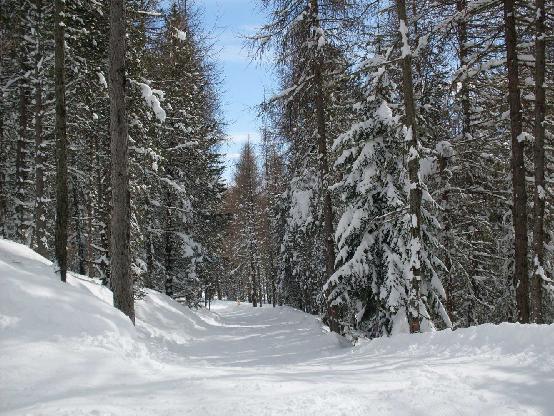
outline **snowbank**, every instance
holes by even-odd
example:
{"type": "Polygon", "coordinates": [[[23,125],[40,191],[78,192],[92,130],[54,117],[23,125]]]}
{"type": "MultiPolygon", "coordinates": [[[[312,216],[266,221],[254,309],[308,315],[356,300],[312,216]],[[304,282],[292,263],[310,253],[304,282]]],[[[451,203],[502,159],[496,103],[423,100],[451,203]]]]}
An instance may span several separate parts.
{"type": "Polygon", "coordinates": [[[552,348],[554,337],[554,325],[523,325],[512,323],[503,323],[498,325],[486,324],[464,329],[439,331],[425,334],[399,335],[389,338],[384,338],[362,343],[358,348],[361,354],[392,355],[401,354],[411,356],[423,354],[438,356],[491,355],[515,355],[522,354],[539,359],[550,358],[552,354],[544,354],[552,348]]]}
{"type": "Polygon", "coordinates": [[[352,348],[335,335],[325,331],[318,319],[287,307],[253,308],[247,304],[216,302],[212,311],[193,311],[158,293],[148,290],[145,297],[136,303],[137,326],[133,327],[127,318],[111,306],[111,292],[97,282],[82,276],[69,275],[67,285],[59,282],[51,263],[24,246],[0,238],[0,415],[90,416],[183,415],[282,415],[471,416],[483,414],[490,416],[550,416],[554,414],[554,327],[516,324],[486,325],[468,329],[415,335],[403,335],[366,342],[352,348]]]}
{"type": "Polygon", "coordinates": [[[105,336],[124,338],[134,338],[135,331],[129,320],[111,306],[111,292],[92,280],[84,281],[72,275],[68,277],[68,284],[62,283],[56,275],[53,264],[26,247],[8,240],[0,240],[0,318],[3,344],[12,340],[31,342],[58,342],[63,336],[71,338],[105,336]]]}

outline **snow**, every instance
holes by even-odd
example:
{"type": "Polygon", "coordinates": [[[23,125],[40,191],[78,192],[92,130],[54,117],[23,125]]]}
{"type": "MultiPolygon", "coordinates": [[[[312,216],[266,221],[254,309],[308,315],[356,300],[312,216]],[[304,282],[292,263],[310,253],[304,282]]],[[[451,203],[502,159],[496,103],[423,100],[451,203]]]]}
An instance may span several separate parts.
{"type": "Polygon", "coordinates": [[[408,29],[404,20],[400,20],[399,23],[399,31],[401,35],[402,42],[401,53],[401,59],[411,55],[411,51],[408,40],[408,29]]]}
{"type": "Polygon", "coordinates": [[[539,199],[544,200],[546,194],[544,188],[540,185],[537,186],[537,191],[539,199]]]}
{"type": "Polygon", "coordinates": [[[136,84],[140,87],[142,96],[146,103],[153,111],[157,119],[162,123],[166,120],[166,114],[165,110],[161,106],[160,99],[163,99],[163,95],[162,91],[156,90],[152,90],[148,84],[137,82],[136,84]]]}
{"type": "Polygon", "coordinates": [[[109,88],[108,87],[106,79],[103,73],[101,72],[97,72],[97,74],[99,81],[100,85],[105,89],[109,88]]]}
{"type": "Polygon", "coordinates": [[[252,308],[249,304],[215,301],[212,310],[193,311],[154,291],[146,291],[144,298],[136,302],[137,326],[133,327],[128,319],[111,306],[111,291],[84,276],[69,275],[67,285],[58,281],[51,263],[24,246],[0,239],[0,415],[78,416],[185,415],[300,415],[451,416],[458,415],[516,416],[551,415],[554,408],[554,326],[506,324],[392,337],[360,342],[354,347],[327,331],[316,318],[287,307],[252,308]]]}
{"type": "Polygon", "coordinates": [[[187,38],[187,33],[177,28],[175,28],[175,37],[181,41],[185,41],[187,38]]]}
{"type": "Polygon", "coordinates": [[[385,123],[390,125],[395,121],[393,115],[391,108],[388,105],[384,100],[380,105],[375,112],[375,116],[380,119],[385,123]]]}
{"type": "Polygon", "coordinates": [[[516,138],[519,143],[526,142],[532,142],[533,140],[533,136],[530,134],[526,132],[522,132],[516,138]]]}
{"type": "Polygon", "coordinates": [[[443,158],[447,159],[453,157],[455,152],[450,142],[445,140],[438,142],[435,147],[436,152],[443,158]]]}
{"type": "Polygon", "coordinates": [[[311,208],[311,204],[314,193],[314,189],[316,189],[315,181],[311,178],[307,178],[307,183],[301,180],[294,180],[291,187],[291,208],[289,214],[289,222],[293,228],[304,228],[312,221],[311,208]]]}

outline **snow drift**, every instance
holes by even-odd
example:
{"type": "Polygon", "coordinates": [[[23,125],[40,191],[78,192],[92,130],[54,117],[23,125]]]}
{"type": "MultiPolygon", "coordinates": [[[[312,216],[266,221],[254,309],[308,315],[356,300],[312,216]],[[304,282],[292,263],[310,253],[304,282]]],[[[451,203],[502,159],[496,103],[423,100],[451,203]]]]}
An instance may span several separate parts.
{"type": "Polygon", "coordinates": [[[0,415],[87,415],[91,416],[170,415],[411,415],[554,415],[554,326],[486,325],[462,330],[413,335],[405,335],[365,342],[353,348],[333,334],[328,333],[315,317],[287,308],[255,308],[230,302],[215,302],[213,311],[193,311],[156,292],[150,291],[136,304],[137,326],[133,327],[125,316],[111,306],[111,292],[97,282],[82,276],[69,275],[67,285],[59,282],[51,263],[24,246],[0,239],[0,415]]]}

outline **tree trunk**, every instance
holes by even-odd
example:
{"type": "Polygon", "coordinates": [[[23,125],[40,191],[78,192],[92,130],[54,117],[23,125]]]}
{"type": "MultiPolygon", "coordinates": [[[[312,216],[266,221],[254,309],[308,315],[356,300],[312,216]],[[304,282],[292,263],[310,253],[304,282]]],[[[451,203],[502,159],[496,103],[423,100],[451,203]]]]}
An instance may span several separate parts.
{"type": "Polygon", "coordinates": [[[30,69],[27,63],[28,56],[25,46],[25,25],[21,23],[20,46],[20,70],[22,74],[19,87],[19,135],[16,145],[15,185],[16,199],[17,200],[15,213],[16,237],[18,241],[25,244],[27,241],[27,220],[25,203],[27,203],[28,175],[29,170],[27,154],[29,118],[29,105],[30,97],[28,73],[30,69]]]}
{"type": "MultiPolygon", "coordinates": [[[[28,168],[26,163],[27,145],[28,106],[29,97],[28,96],[28,90],[26,86],[22,86],[20,89],[19,116],[19,136],[16,147],[16,190],[17,202],[16,209],[17,223],[16,233],[18,241],[22,243],[26,242],[27,229],[25,212],[26,210],[24,205],[26,198],[26,194],[25,190],[26,186],[28,168]]],[[[23,84],[28,81],[22,80],[23,84]]]]}
{"type": "Polygon", "coordinates": [[[527,206],[524,158],[524,149],[525,145],[522,139],[522,109],[520,96],[517,51],[517,39],[514,0],[504,0],[505,41],[506,45],[511,130],[512,158],[511,165],[512,169],[513,201],[512,211],[514,232],[514,260],[515,264],[513,282],[516,292],[517,320],[522,323],[529,322],[528,275],[527,206]]]}
{"type": "MultiPolygon", "coordinates": [[[[165,284],[165,294],[170,297],[174,296],[173,286],[172,263],[172,245],[170,236],[171,230],[171,215],[168,207],[166,210],[165,243],[165,271],[166,275],[165,284]]],[[[168,190],[167,197],[167,203],[170,207],[169,192],[168,190]]]]}
{"type": "MultiPolygon", "coordinates": [[[[323,197],[324,231],[323,229],[325,253],[326,277],[330,278],[334,272],[335,264],[334,229],[334,221],[331,194],[329,188],[329,169],[326,128],[326,111],[323,84],[323,75],[324,57],[322,51],[315,50],[313,60],[313,70],[315,90],[316,123],[317,129],[317,142],[319,162],[320,177],[322,185],[323,197]]],[[[318,0],[310,0],[310,12],[313,17],[312,24],[314,28],[320,28],[320,23],[318,15],[319,9],[318,0]]]]}
{"type": "Polygon", "coordinates": [[[253,261],[252,259],[251,261],[250,267],[251,271],[251,276],[252,282],[251,295],[252,303],[253,307],[257,307],[257,290],[258,290],[257,286],[257,282],[255,268],[253,261]]]}
{"type": "Polygon", "coordinates": [[[45,157],[43,139],[43,95],[41,75],[39,65],[43,58],[43,50],[40,29],[40,23],[43,18],[42,13],[42,0],[36,0],[35,4],[36,8],[36,20],[35,35],[37,38],[37,47],[35,57],[35,207],[34,218],[35,230],[33,240],[33,245],[36,251],[43,256],[47,257],[46,232],[46,210],[44,198],[45,198],[45,183],[44,179],[45,157]]]}
{"type": "Polygon", "coordinates": [[[56,104],[56,153],[57,157],[56,166],[56,231],[55,235],[56,247],[56,257],[62,282],[66,282],[67,264],[68,191],[67,154],[66,110],[65,97],[65,48],[63,15],[65,7],[65,0],[56,0],[55,5],[55,82],[56,104]]]}
{"type": "MultiPolygon", "coordinates": [[[[7,191],[6,188],[6,167],[9,151],[7,148],[7,144],[4,140],[4,112],[5,98],[2,93],[0,96],[0,160],[5,161],[3,166],[0,167],[0,238],[6,238],[7,215],[6,204],[7,191]]],[[[4,42],[0,42],[0,62],[4,62],[4,56],[5,52],[4,47],[4,42]]],[[[0,78],[3,79],[3,65],[0,65],[0,78]]],[[[5,30],[0,30],[0,36],[5,36],[5,30]]]]}
{"type": "Polygon", "coordinates": [[[533,265],[533,274],[531,284],[531,320],[536,323],[542,323],[542,286],[545,275],[544,260],[544,239],[545,235],[544,228],[545,196],[545,151],[544,147],[545,135],[545,51],[545,39],[546,33],[544,0],[535,0],[536,11],[535,46],[535,106],[534,178],[534,207],[533,218],[534,222],[533,239],[534,258],[533,265]]]}
{"type": "MultiPolygon", "coordinates": [[[[470,129],[471,125],[470,112],[470,99],[467,79],[464,79],[461,83],[461,88],[459,92],[462,110],[462,133],[464,138],[466,138],[471,134],[470,129]]],[[[458,24],[457,31],[458,37],[459,59],[460,65],[462,66],[467,64],[468,50],[466,44],[468,39],[467,22],[465,19],[461,19],[458,24]]],[[[467,7],[467,0],[457,0],[456,7],[457,5],[457,12],[462,13],[467,7]]]]}
{"type": "MultiPolygon", "coordinates": [[[[326,111],[323,84],[323,77],[324,55],[316,45],[312,59],[315,94],[316,128],[319,165],[319,172],[323,195],[323,209],[324,225],[323,230],[325,265],[325,276],[327,281],[334,274],[335,266],[334,223],[334,215],[330,190],[329,189],[329,168],[327,142],[326,121],[326,111]]],[[[330,305],[326,305],[326,321],[331,331],[339,333],[340,329],[336,308],[330,305]]],[[[320,29],[319,12],[319,5],[318,0],[310,0],[309,4],[310,12],[312,19],[312,29],[320,29]]],[[[318,41],[316,38],[313,44],[318,45],[318,41]]],[[[314,37],[319,35],[314,30],[314,37]]]]}
{"type": "Polygon", "coordinates": [[[402,40],[402,84],[405,112],[404,122],[407,130],[408,158],[408,170],[410,182],[409,207],[411,218],[411,271],[412,275],[411,292],[409,296],[408,317],[411,332],[419,332],[421,318],[419,309],[420,297],[419,289],[421,277],[421,211],[422,191],[419,179],[419,169],[420,161],[419,146],[417,130],[412,68],[412,57],[409,45],[408,23],[405,0],[396,0],[399,28],[402,40]]]}
{"type": "Polygon", "coordinates": [[[110,170],[106,163],[102,163],[103,146],[102,137],[97,137],[95,141],[96,184],[97,200],[96,220],[99,224],[100,243],[101,251],[101,259],[99,265],[103,286],[110,286],[110,243],[111,239],[110,226],[110,202],[111,198],[109,186],[104,185],[110,183],[110,170]]]}
{"type": "Polygon", "coordinates": [[[72,186],[73,190],[74,217],[75,225],[75,238],[77,246],[77,250],[78,264],[79,274],[84,275],[86,272],[86,259],[84,238],[83,231],[83,227],[81,215],[81,205],[79,199],[79,194],[76,186],[72,186]]]}
{"type": "Polygon", "coordinates": [[[147,268],[146,277],[144,283],[145,287],[149,289],[155,289],[154,280],[154,252],[152,242],[152,237],[150,232],[148,232],[148,236],[145,243],[146,259],[146,264],[147,268]]]}
{"type": "MultiPolygon", "coordinates": [[[[87,272],[87,277],[93,277],[94,272],[93,267],[93,214],[92,197],[92,193],[89,192],[87,200],[87,252],[86,256],[87,272]]],[[[91,183],[92,186],[92,180],[91,183]]]]}
{"type": "MultiPolygon", "coordinates": [[[[5,168],[1,166],[0,171],[0,238],[6,238],[6,224],[7,220],[6,215],[6,193],[5,184],[6,180],[5,175],[5,168]]],[[[6,153],[5,151],[6,147],[4,143],[4,119],[3,102],[3,97],[0,97],[0,160],[7,160],[6,153]]],[[[0,54],[0,60],[2,57],[0,52],[0,54]]],[[[0,69],[0,76],[1,74],[1,67],[0,69]]]]}
{"type": "Polygon", "coordinates": [[[250,259],[250,273],[252,284],[252,306],[257,308],[258,304],[258,282],[256,278],[256,266],[254,266],[254,255],[251,250],[250,259]]]}
{"type": "Polygon", "coordinates": [[[133,286],[132,278],[130,274],[130,199],[128,161],[128,130],[126,100],[126,69],[125,64],[126,42],[126,0],[111,0],[110,17],[109,69],[110,118],[111,140],[111,174],[112,196],[111,239],[111,285],[113,292],[114,306],[128,316],[134,324],[135,320],[133,286]]]}
{"type": "Polygon", "coordinates": [[[275,280],[272,280],[272,304],[274,308],[276,307],[277,303],[276,286],[275,280]]]}
{"type": "Polygon", "coordinates": [[[220,278],[218,275],[216,282],[216,290],[217,298],[218,300],[222,300],[222,292],[220,280],[220,278]]]}
{"type": "Polygon", "coordinates": [[[257,265],[258,286],[258,291],[259,307],[263,306],[264,297],[263,286],[263,281],[260,269],[259,262],[257,265]]]}

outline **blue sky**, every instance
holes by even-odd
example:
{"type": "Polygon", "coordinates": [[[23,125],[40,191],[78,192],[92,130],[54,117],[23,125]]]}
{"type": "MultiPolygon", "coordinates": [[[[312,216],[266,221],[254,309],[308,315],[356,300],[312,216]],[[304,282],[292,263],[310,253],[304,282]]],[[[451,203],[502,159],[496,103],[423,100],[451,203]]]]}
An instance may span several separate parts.
{"type": "Polygon", "coordinates": [[[228,124],[226,129],[229,139],[222,149],[226,155],[227,171],[225,176],[228,181],[232,174],[232,167],[237,158],[241,146],[250,136],[252,142],[257,142],[259,138],[260,122],[257,118],[255,106],[263,100],[264,91],[270,96],[275,90],[275,80],[269,62],[251,62],[248,49],[244,45],[243,36],[255,33],[256,29],[264,22],[264,14],[255,0],[195,0],[202,12],[206,30],[211,33],[215,43],[216,61],[223,78],[221,102],[225,117],[228,124]]]}

